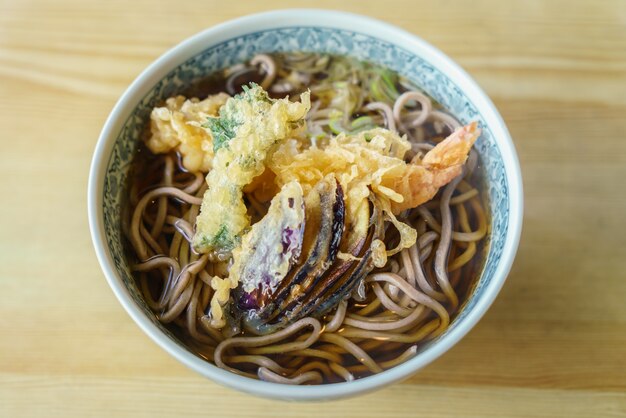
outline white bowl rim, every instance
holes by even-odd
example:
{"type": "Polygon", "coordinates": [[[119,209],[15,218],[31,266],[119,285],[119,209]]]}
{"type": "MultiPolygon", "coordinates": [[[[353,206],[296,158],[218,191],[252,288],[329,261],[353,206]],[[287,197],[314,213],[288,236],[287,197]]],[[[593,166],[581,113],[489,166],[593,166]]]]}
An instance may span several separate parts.
{"type": "Polygon", "coordinates": [[[472,78],[454,62],[439,50],[417,36],[395,26],[369,17],[345,12],[317,9],[285,9],[249,15],[216,25],[190,37],[163,54],[138,76],[119,99],[106,121],[95,147],[88,181],[88,211],[90,231],[98,260],[110,286],[123,307],[144,332],[163,349],[189,368],[214,381],[232,388],[266,398],[310,401],[342,398],[372,391],[408,377],[446,352],[471,330],[492,304],[505,281],[513,262],[521,234],[523,211],[523,190],[521,172],[513,142],[503,120],[492,102],[472,78]],[[462,322],[434,344],[406,362],[382,373],[350,382],[312,386],[289,386],[250,379],[221,369],[185,350],[162,333],[134,301],[115,270],[112,257],[107,248],[104,231],[103,208],[103,179],[114,142],[122,125],[139,100],[166,74],[181,63],[212,45],[234,37],[261,30],[295,26],[323,27],[349,30],[373,36],[409,50],[419,50],[419,54],[454,80],[481,111],[497,142],[502,157],[509,189],[509,214],[508,231],[503,249],[491,282],[483,288],[481,296],[462,322]]]}

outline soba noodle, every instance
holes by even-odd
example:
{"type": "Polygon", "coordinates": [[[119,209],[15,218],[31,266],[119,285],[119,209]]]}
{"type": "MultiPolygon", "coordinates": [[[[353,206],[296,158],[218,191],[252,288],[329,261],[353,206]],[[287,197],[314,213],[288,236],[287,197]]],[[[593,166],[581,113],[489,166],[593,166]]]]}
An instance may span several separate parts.
{"type": "MultiPolygon", "coordinates": [[[[305,317],[279,331],[263,336],[248,335],[236,326],[219,330],[211,327],[209,315],[212,276],[227,276],[229,257],[222,255],[195,253],[191,245],[195,221],[206,186],[203,174],[186,172],[179,155],[152,155],[145,149],[137,158],[134,175],[129,186],[131,215],[127,232],[134,273],[146,303],[192,350],[221,368],[245,376],[286,384],[317,384],[352,380],[393,367],[414,356],[422,343],[442,334],[458,311],[477,273],[488,226],[482,195],[477,185],[478,158],[473,151],[462,174],[443,188],[433,200],[415,209],[404,212],[400,218],[418,230],[418,240],[414,245],[389,258],[385,266],[371,272],[349,298],[341,301],[333,311],[321,318],[305,317]]],[[[407,158],[425,151],[461,124],[401,76],[394,85],[400,90],[409,90],[399,94],[380,93],[377,97],[355,97],[356,114],[369,118],[364,122],[398,131],[408,136],[413,148],[407,158]]],[[[329,86],[316,83],[332,60],[344,60],[345,79],[363,83],[382,83],[376,76],[380,70],[367,71],[368,80],[355,80],[349,59],[309,54],[290,54],[276,56],[258,55],[248,63],[225,70],[223,80],[212,84],[234,95],[241,84],[252,79],[277,96],[292,95],[307,88],[311,89],[314,98],[329,86]]],[[[314,133],[331,132],[333,128],[332,112],[314,100],[308,118],[308,129],[314,133]]],[[[259,220],[268,209],[251,194],[245,197],[253,221],[259,220]]],[[[398,239],[398,233],[388,227],[385,239],[388,248],[393,248],[398,239]]],[[[355,121],[339,120],[343,126],[354,125],[355,121]]]]}

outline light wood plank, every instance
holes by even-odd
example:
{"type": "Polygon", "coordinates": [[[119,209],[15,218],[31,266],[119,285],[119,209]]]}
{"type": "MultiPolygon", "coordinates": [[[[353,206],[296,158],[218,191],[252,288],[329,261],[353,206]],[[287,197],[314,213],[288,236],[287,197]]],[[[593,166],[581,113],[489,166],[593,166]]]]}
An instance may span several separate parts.
{"type": "Polygon", "coordinates": [[[171,416],[232,416],[457,417],[626,417],[626,199],[623,188],[626,175],[626,1],[519,0],[502,2],[488,0],[431,2],[426,0],[348,1],[341,4],[328,0],[297,2],[282,0],[251,2],[137,0],[85,1],[6,0],[0,3],[0,258],[0,417],[171,416]],[[525,205],[524,229],[518,256],[508,281],[497,301],[477,327],[447,354],[404,383],[355,399],[324,404],[295,404],[267,401],[225,389],[194,374],[153,344],[127,316],[104,281],[93,251],[87,225],[86,190],[90,160],[101,126],[118,97],[143,68],[171,46],[209,26],[250,12],[296,6],[346,9],[384,19],[426,39],[458,61],[491,96],[507,122],[518,149],[524,177],[525,205]]]}

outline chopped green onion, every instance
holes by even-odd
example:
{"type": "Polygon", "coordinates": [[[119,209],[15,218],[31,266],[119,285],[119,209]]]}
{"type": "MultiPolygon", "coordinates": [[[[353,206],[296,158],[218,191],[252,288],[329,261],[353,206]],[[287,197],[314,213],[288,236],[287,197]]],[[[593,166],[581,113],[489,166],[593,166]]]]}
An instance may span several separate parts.
{"type": "Polygon", "coordinates": [[[370,87],[370,91],[372,96],[376,101],[384,102],[388,101],[381,89],[381,82],[380,78],[376,78],[372,83],[370,87]]]}
{"type": "Polygon", "coordinates": [[[332,132],[337,135],[345,131],[345,130],[341,124],[341,120],[343,116],[343,113],[339,111],[334,111],[329,115],[330,119],[328,125],[332,132]]]}
{"type": "Polygon", "coordinates": [[[369,116],[362,116],[353,120],[351,123],[351,129],[350,133],[355,134],[364,130],[370,129],[374,128],[374,124],[373,119],[369,116]]]}
{"type": "Polygon", "coordinates": [[[357,118],[352,121],[352,128],[356,128],[361,127],[367,124],[372,124],[373,122],[372,118],[369,116],[362,116],[358,118],[357,118]]]}
{"type": "Polygon", "coordinates": [[[390,97],[394,100],[399,96],[396,86],[396,77],[391,71],[387,70],[383,70],[381,73],[381,77],[383,82],[383,86],[390,97]]]}

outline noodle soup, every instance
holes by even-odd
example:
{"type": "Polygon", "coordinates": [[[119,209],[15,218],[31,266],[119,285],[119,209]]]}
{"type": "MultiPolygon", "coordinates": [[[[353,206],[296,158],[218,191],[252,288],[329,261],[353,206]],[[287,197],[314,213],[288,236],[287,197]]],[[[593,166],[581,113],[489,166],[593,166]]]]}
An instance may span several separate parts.
{"type": "Polygon", "coordinates": [[[129,263],[146,302],[161,322],[197,354],[220,367],[245,376],[286,384],[323,384],[358,379],[398,365],[415,355],[419,346],[444,332],[467,298],[484,262],[488,222],[480,161],[471,146],[481,135],[475,124],[465,127],[417,86],[388,69],[345,57],[303,53],[257,55],[250,62],[225,69],[180,92],[155,108],[146,124],[144,143],[135,157],[128,185],[128,205],[124,221],[129,263]]]}

